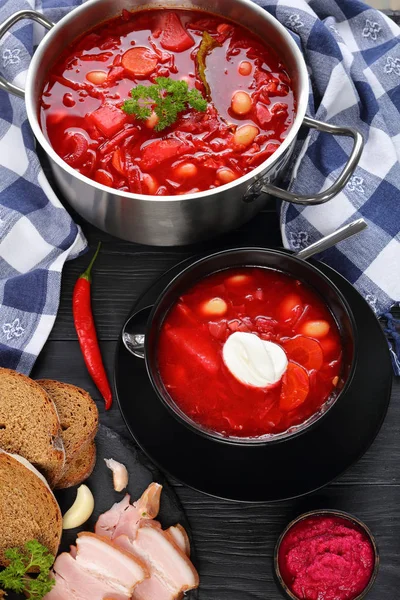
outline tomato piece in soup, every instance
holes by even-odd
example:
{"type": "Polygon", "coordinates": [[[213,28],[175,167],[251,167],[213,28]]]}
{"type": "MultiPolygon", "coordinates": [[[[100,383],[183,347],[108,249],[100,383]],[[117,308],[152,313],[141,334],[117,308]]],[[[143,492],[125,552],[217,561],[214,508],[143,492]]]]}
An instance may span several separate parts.
{"type": "Polygon", "coordinates": [[[166,334],[172,342],[180,348],[183,360],[186,353],[200,366],[210,373],[216,373],[218,370],[220,361],[215,349],[208,339],[203,336],[195,330],[183,327],[177,328],[170,328],[166,330],[166,334]]]}
{"type": "Polygon", "coordinates": [[[117,107],[111,104],[104,104],[87,116],[106,137],[110,137],[120,130],[127,120],[127,115],[117,107]]]}
{"type": "Polygon", "coordinates": [[[163,140],[159,140],[152,142],[145,147],[142,154],[141,163],[142,167],[146,170],[151,170],[157,167],[161,163],[186,153],[193,147],[187,142],[173,138],[168,138],[163,140]]]}
{"type": "Polygon", "coordinates": [[[189,49],[195,44],[193,39],[184,28],[178,16],[174,13],[170,13],[166,15],[163,26],[163,30],[161,38],[161,45],[164,49],[177,52],[182,52],[189,49]]]}

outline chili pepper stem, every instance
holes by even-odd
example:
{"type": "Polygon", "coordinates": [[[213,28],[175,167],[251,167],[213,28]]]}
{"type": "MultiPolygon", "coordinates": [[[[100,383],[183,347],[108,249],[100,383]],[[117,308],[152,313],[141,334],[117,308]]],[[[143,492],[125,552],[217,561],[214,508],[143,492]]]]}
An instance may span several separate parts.
{"type": "Polygon", "coordinates": [[[89,265],[85,271],[80,276],[80,278],[84,279],[91,283],[91,270],[100,250],[101,244],[101,242],[99,242],[95,253],[89,265]]]}

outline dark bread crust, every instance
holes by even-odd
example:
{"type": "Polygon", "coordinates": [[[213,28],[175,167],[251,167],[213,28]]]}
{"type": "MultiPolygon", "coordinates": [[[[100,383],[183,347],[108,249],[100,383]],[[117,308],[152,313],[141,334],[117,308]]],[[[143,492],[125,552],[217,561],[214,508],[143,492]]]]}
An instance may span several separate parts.
{"type": "Polygon", "coordinates": [[[63,472],[60,477],[61,483],[57,483],[56,487],[68,487],[78,484],[89,475],[93,469],[95,461],[95,449],[90,445],[97,433],[99,420],[97,406],[88,393],[84,390],[74,385],[53,380],[43,379],[37,381],[51,398],[55,405],[59,416],[66,455],[66,460],[63,472]]]}
{"type": "Polygon", "coordinates": [[[56,482],[55,489],[65,489],[79,484],[86,480],[91,475],[96,463],[96,447],[95,443],[92,439],[83,447],[81,451],[69,465],[59,481],[56,482]]]}
{"type": "Polygon", "coordinates": [[[48,486],[37,474],[21,463],[16,458],[5,452],[0,451],[0,543],[0,565],[7,566],[7,561],[4,556],[4,551],[9,548],[14,547],[21,549],[28,540],[36,539],[41,543],[55,556],[59,547],[62,531],[62,515],[56,499],[48,486]]]}
{"type": "Polygon", "coordinates": [[[8,452],[19,454],[31,462],[47,479],[52,487],[62,474],[65,462],[65,453],[62,440],[61,429],[56,408],[52,400],[42,387],[30,378],[10,369],[0,368],[0,447],[8,452]],[[32,415],[38,415],[35,420],[32,415]]]}

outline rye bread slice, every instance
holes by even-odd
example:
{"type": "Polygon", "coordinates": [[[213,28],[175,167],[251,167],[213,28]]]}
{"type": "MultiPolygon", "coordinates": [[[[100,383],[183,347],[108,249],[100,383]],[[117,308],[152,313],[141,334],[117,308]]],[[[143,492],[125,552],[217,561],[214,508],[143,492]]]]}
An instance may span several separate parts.
{"type": "Polygon", "coordinates": [[[61,425],[62,437],[66,454],[66,461],[62,478],[66,470],[68,470],[77,456],[86,445],[94,439],[98,428],[98,410],[96,405],[89,394],[84,390],[73,385],[52,380],[44,379],[37,381],[47,393],[53,401],[56,407],[61,425]]]}
{"type": "Polygon", "coordinates": [[[92,440],[85,445],[68,466],[64,472],[60,480],[57,481],[55,487],[58,489],[68,488],[79,484],[86,480],[92,472],[96,463],[96,447],[95,442],[92,440]]]}
{"type": "Polygon", "coordinates": [[[59,479],[64,469],[65,455],[61,434],[61,429],[56,408],[49,396],[39,384],[27,377],[10,369],[0,368],[0,448],[6,451],[20,455],[25,458],[45,476],[51,487],[59,479]]]}
{"type": "Polygon", "coordinates": [[[4,555],[5,549],[17,547],[21,549],[27,541],[35,539],[42,543],[55,557],[59,547],[62,531],[62,516],[59,506],[44,477],[27,461],[19,456],[0,451],[0,565],[7,566],[7,561],[4,555]]]}

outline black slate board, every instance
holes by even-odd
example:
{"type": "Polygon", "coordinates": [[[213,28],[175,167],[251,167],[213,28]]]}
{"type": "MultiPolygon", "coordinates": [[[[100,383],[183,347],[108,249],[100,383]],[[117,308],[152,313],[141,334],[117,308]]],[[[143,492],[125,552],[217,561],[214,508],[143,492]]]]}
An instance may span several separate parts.
{"type": "MultiPolygon", "coordinates": [[[[195,564],[195,554],[193,541],[188,521],[181,505],[175,493],[161,474],[140,450],[127,439],[119,435],[107,427],[100,425],[96,439],[97,457],[95,469],[89,478],[84,482],[92,492],[95,499],[95,506],[93,514],[87,522],[79,528],[64,531],[60,548],[60,552],[69,550],[69,546],[75,543],[77,535],[80,531],[92,531],[99,516],[110,508],[115,503],[123,499],[125,493],[129,493],[132,501],[138,499],[151,482],[157,482],[163,485],[161,497],[160,511],[157,518],[164,529],[179,522],[185,528],[189,536],[191,548],[191,559],[195,564]],[[106,458],[111,458],[125,465],[129,474],[128,488],[122,492],[114,492],[112,480],[112,473],[105,463],[106,458]]],[[[63,515],[73,503],[76,495],[76,487],[55,492],[63,515]]],[[[186,595],[187,600],[194,600],[199,596],[196,589],[186,595]]]]}
{"type": "MultiPolygon", "coordinates": [[[[154,481],[163,485],[159,515],[157,518],[165,529],[172,525],[179,523],[185,528],[189,536],[191,548],[191,560],[196,563],[193,540],[188,522],[183,509],[174,491],[160,473],[137,447],[128,440],[101,424],[96,438],[97,456],[96,466],[91,476],[84,482],[92,492],[95,500],[95,506],[93,514],[85,524],[78,528],[64,531],[59,552],[69,551],[70,545],[74,544],[78,533],[82,531],[93,531],[99,515],[108,510],[115,503],[123,499],[125,493],[129,493],[132,501],[137,500],[150,483],[154,481]],[[129,480],[127,489],[120,493],[113,491],[112,472],[107,467],[104,461],[105,458],[112,458],[125,465],[129,474],[129,480]]],[[[63,514],[68,510],[75,500],[77,487],[73,487],[68,489],[56,491],[56,496],[63,514]]],[[[186,594],[187,600],[196,600],[198,596],[198,590],[194,590],[186,594]]],[[[9,593],[6,600],[21,600],[26,596],[9,593]]]]}
{"type": "MultiPolygon", "coordinates": [[[[89,520],[79,528],[65,531],[63,533],[60,551],[68,551],[70,544],[74,544],[77,534],[81,531],[93,531],[99,515],[110,509],[113,504],[123,499],[125,493],[129,493],[132,501],[138,499],[151,482],[155,481],[163,485],[159,517],[158,518],[164,529],[179,522],[189,531],[189,525],[182,507],[175,493],[152,463],[129,440],[122,437],[107,427],[100,425],[96,439],[97,457],[95,469],[90,477],[84,482],[91,490],[95,499],[95,509],[89,520]],[[111,473],[103,459],[111,458],[125,465],[129,474],[128,488],[122,492],[114,492],[111,473]]],[[[77,487],[56,491],[56,496],[63,514],[68,510],[75,500],[77,487]]]]}

